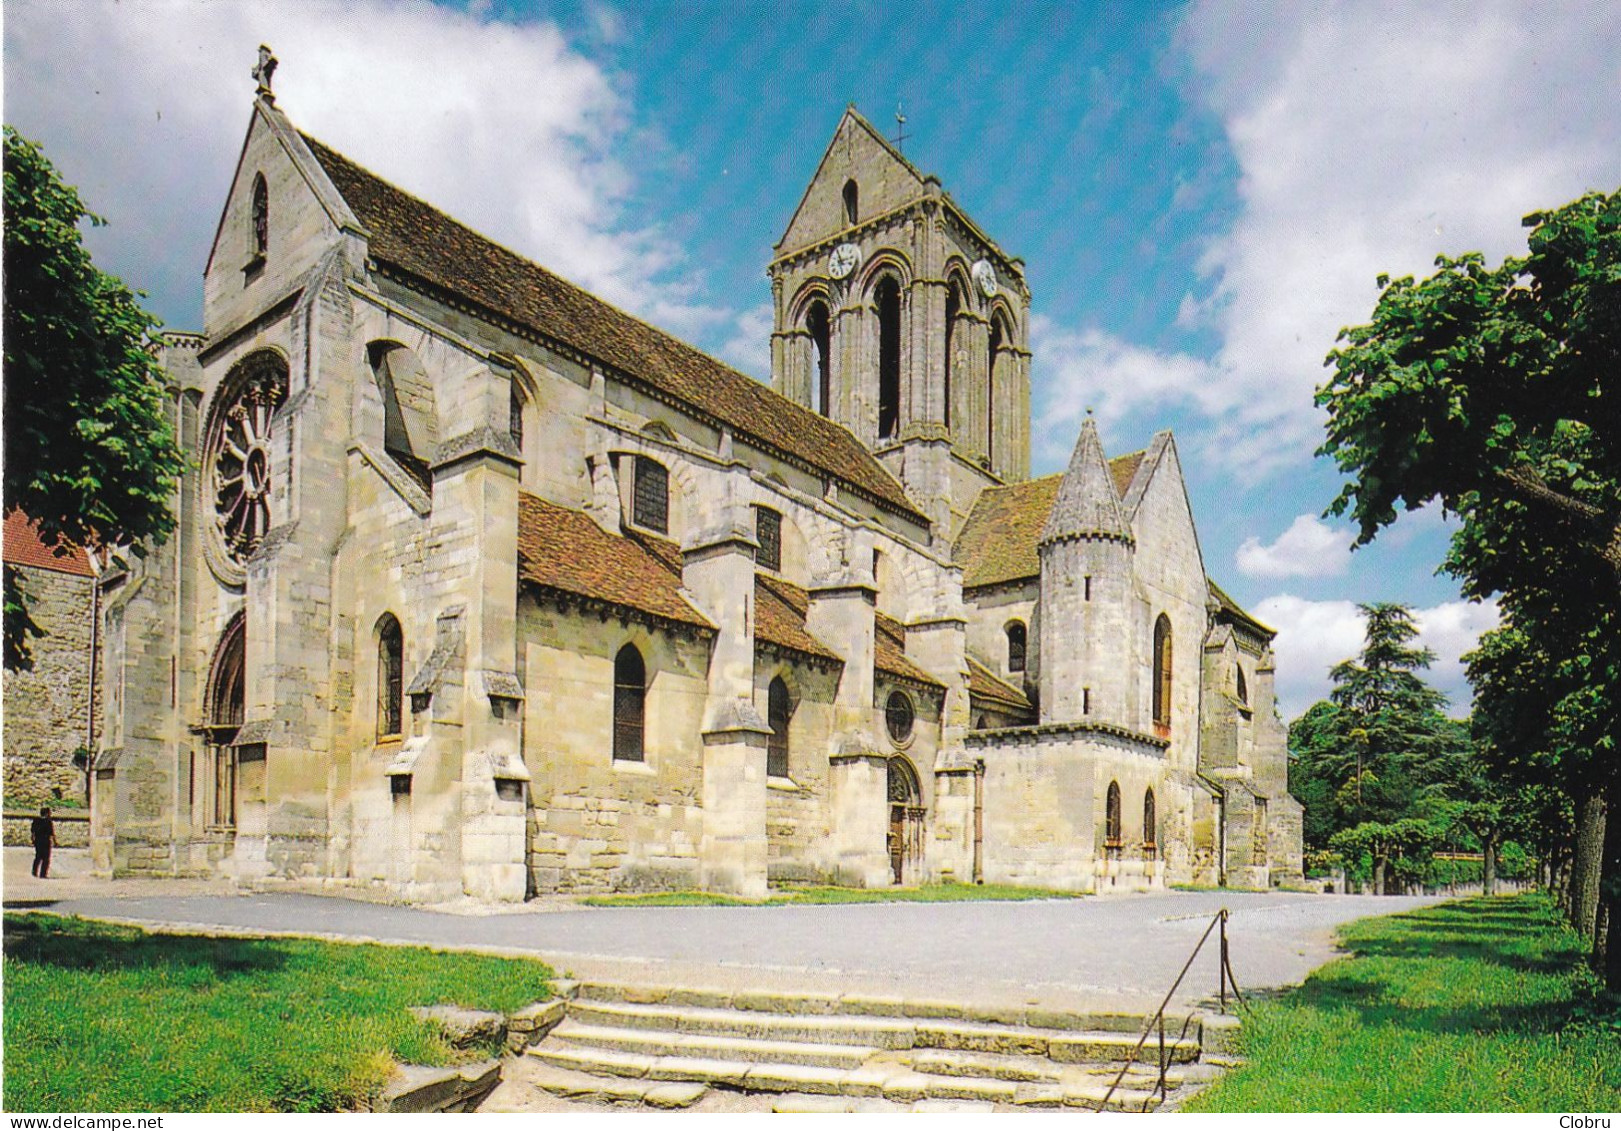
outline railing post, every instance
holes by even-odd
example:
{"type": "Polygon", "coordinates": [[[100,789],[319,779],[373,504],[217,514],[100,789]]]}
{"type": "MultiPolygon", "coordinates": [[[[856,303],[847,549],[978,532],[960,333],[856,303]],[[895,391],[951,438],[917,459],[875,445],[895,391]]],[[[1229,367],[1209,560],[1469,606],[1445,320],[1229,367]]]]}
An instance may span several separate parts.
{"type": "Polygon", "coordinates": [[[1167,1069],[1166,1058],[1165,1036],[1164,1013],[1162,1009],[1159,1015],[1159,1054],[1158,1091],[1162,1100],[1167,1093],[1166,1084],[1166,1073],[1167,1069]]]}

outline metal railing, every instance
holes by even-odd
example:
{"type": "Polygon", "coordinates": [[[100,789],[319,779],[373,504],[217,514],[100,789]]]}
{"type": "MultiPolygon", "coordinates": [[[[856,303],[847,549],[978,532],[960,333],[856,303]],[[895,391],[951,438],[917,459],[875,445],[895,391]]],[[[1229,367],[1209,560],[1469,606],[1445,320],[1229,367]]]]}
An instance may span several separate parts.
{"type": "MultiPolygon", "coordinates": [[[[1221,1013],[1227,1013],[1228,986],[1239,1005],[1246,1004],[1231,970],[1227,927],[1230,911],[1223,907],[1211,920],[1155,1013],[1145,1024],[1136,1044],[1105,1094],[1094,1110],[1103,1111],[1129,1071],[1142,1057],[1142,1051],[1150,1035],[1158,1030],[1158,1073],[1155,1088],[1144,1101],[1142,1110],[1146,1111],[1150,1102],[1164,1099],[1168,1093],[1167,1082],[1168,1066],[1165,1025],[1165,1011],[1211,934],[1219,929],[1218,997],[1221,1013]]],[[[1185,1037],[1193,1018],[1191,1013],[1184,1021],[1182,1031],[1175,1039],[1179,1040],[1185,1037]]]]}

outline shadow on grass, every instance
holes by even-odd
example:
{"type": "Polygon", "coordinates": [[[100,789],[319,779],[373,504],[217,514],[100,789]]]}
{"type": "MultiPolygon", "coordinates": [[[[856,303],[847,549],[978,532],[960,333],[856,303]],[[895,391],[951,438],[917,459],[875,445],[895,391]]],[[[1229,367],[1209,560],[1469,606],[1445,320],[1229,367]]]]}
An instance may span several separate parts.
{"type": "Polygon", "coordinates": [[[4,919],[4,953],[7,962],[107,973],[123,970],[210,970],[217,977],[276,971],[287,965],[286,951],[269,941],[148,934],[140,930],[72,919],[38,919],[32,915],[6,915],[4,919]]]}
{"type": "Polygon", "coordinates": [[[1568,937],[1555,942],[1548,931],[1553,922],[1544,906],[1538,903],[1490,904],[1475,902],[1424,909],[1360,922],[1347,929],[1343,940],[1356,959],[1329,964],[1292,995],[1295,1005],[1330,1012],[1355,1009],[1361,1024],[1390,1026],[1435,1033],[1475,1034],[1510,1033],[1533,1035],[1561,1032],[1579,1007],[1562,976],[1580,959],[1580,950],[1568,937]],[[1489,971],[1469,976],[1451,963],[1486,963],[1489,971]]]}

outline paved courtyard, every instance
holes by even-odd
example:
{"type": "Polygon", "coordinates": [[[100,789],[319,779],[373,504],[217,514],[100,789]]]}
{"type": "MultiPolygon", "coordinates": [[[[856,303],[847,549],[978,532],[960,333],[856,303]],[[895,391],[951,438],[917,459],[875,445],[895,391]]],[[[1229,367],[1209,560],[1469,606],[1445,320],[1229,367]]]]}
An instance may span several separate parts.
{"type": "MultiPolygon", "coordinates": [[[[1433,899],[1204,891],[1032,902],[687,908],[589,908],[557,901],[505,910],[407,908],[329,896],[273,892],[228,895],[213,883],[91,880],[81,853],[58,853],[57,878],[42,883],[28,876],[28,850],[6,849],[5,902],[59,913],[196,929],[288,933],[532,954],[578,976],[683,984],[761,985],[1064,1004],[1150,1007],[1164,994],[1216,911],[1229,907],[1233,970],[1243,989],[1290,985],[1333,956],[1333,927],[1359,917],[1403,911],[1433,899]]],[[[1177,995],[1188,1002],[1213,995],[1217,984],[1214,936],[1177,995]]]]}

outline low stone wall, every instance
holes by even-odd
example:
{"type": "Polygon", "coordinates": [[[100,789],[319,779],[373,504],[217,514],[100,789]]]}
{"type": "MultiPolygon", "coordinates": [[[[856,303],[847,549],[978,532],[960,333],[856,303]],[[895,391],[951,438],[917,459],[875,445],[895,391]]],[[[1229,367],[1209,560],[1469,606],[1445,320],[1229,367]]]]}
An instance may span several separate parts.
{"type": "MultiPolygon", "coordinates": [[[[54,822],[57,848],[85,848],[89,846],[90,830],[90,814],[83,810],[53,810],[52,818],[54,822]]],[[[3,842],[5,846],[32,846],[31,833],[31,821],[37,814],[37,810],[6,810],[3,816],[3,842]]]]}

